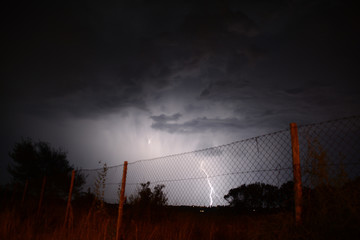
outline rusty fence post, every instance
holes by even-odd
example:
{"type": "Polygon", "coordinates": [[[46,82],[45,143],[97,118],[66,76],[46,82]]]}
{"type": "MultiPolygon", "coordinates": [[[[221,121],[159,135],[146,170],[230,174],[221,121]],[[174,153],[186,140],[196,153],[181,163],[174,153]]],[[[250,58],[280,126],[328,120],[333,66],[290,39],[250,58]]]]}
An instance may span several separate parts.
{"type": "Polygon", "coordinates": [[[127,168],[128,162],[126,161],[125,160],[123,168],[122,183],[121,187],[119,203],[118,216],[117,222],[116,237],[116,238],[114,239],[119,240],[120,232],[120,230],[122,222],[123,207],[125,196],[125,186],[126,182],[127,168]]]}
{"type": "Polygon", "coordinates": [[[68,218],[71,206],[71,202],[72,192],[74,184],[75,174],[75,170],[72,170],[72,174],[70,187],[68,196],[68,200],[67,205],[65,217],[64,226],[65,227],[68,221],[68,218]]]}
{"type": "Polygon", "coordinates": [[[46,176],[44,176],[43,179],[41,191],[39,203],[38,208],[38,214],[40,214],[40,211],[44,195],[46,180],[46,176]]]}
{"type": "Polygon", "coordinates": [[[291,138],[292,150],[293,168],[294,184],[294,192],[295,214],[295,224],[299,226],[302,222],[302,189],[301,170],[300,165],[299,146],[298,129],[296,123],[290,123],[291,138]]]}

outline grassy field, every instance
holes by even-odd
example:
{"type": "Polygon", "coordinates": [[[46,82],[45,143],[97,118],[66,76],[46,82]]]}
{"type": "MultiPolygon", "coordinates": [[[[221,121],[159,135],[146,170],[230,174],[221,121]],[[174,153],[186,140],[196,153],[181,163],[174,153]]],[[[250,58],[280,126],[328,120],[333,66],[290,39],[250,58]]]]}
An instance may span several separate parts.
{"type": "MultiPolygon", "coordinates": [[[[360,234],[359,216],[342,211],[323,212],[324,208],[317,211],[305,212],[303,225],[295,227],[294,218],[292,212],[264,213],[237,213],[228,207],[221,210],[204,208],[191,208],[167,207],[153,211],[142,211],[126,206],[124,210],[122,232],[121,239],[138,240],[155,239],[278,239],[352,239],[360,234]]],[[[81,239],[116,239],[117,206],[107,205],[102,209],[79,204],[73,204],[68,224],[64,225],[66,203],[44,204],[40,212],[37,211],[37,201],[24,205],[14,202],[1,205],[0,218],[0,239],[81,239]]]]}
{"type": "MultiPolygon", "coordinates": [[[[183,207],[166,206],[155,209],[141,208],[125,205],[121,233],[121,239],[125,240],[174,239],[192,239],[196,240],[207,239],[270,239],[353,239],[357,239],[360,234],[360,177],[340,187],[335,187],[323,185],[303,194],[304,209],[303,214],[303,224],[295,227],[293,211],[265,212],[237,212],[234,208],[228,207],[211,208],[183,207]]],[[[115,239],[118,209],[116,205],[105,204],[102,208],[98,205],[94,205],[89,201],[81,200],[73,201],[68,224],[64,224],[66,205],[66,201],[51,201],[44,199],[42,208],[38,212],[38,199],[28,199],[22,204],[20,195],[13,198],[10,193],[0,195],[0,239],[32,239],[36,240],[49,239],[65,239],[90,240],[94,239],[111,240],[115,239]]]]}
{"type": "MultiPolygon", "coordinates": [[[[295,233],[291,213],[238,215],[236,214],[222,214],[218,212],[213,212],[188,211],[169,209],[164,209],[159,213],[147,213],[141,216],[135,213],[130,209],[126,209],[124,213],[124,220],[122,230],[122,239],[132,239],[136,240],[145,239],[294,239],[298,238],[295,233]]],[[[108,207],[102,210],[90,209],[74,209],[70,217],[70,223],[64,226],[64,218],[65,206],[44,206],[44,208],[39,214],[35,207],[3,207],[0,214],[1,227],[0,234],[0,239],[111,239],[115,239],[116,231],[116,216],[117,212],[115,208],[108,207]]]]}

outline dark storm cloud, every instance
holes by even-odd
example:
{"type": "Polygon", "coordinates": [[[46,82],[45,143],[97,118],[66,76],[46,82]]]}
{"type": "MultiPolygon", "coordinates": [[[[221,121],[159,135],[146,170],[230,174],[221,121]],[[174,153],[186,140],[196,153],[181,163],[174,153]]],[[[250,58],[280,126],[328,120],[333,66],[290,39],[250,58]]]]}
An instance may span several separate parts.
{"type": "MultiPolygon", "coordinates": [[[[203,148],[286,128],[289,122],[312,123],[359,113],[359,89],[353,86],[360,76],[358,63],[360,35],[358,26],[359,16],[352,1],[323,0],[273,1],[256,0],[144,1],[85,1],[49,1],[41,3],[30,2],[22,3],[8,1],[2,5],[0,17],[3,21],[0,84],[0,106],[2,110],[0,149],[6,149],[22,135],[69,146],[69,151],[80,159],[94,159],[101,155],[116,162],[119,158],[132,159],[192,150],[197,146],[203,148]],[[147,136],[153,140],[150,146],[143,136],[147,136]]],[[[7,153],[3,151],[2,159],[8,159],[7,153]]]]}
{"type": "MultiPolygon", "coordinates": [[[[236,109],[237,101],[246,100],[249,109],[260,102],[280,103],[283,96],[270,87],[256,82],[274,81],[274,88],[280,86],[285,94],[294,98],[289,101],[301,104],[297,97],[302,97],[304,102],[329,102],[309,92],[309,85],[293,86],[281,86],[282,75],[297,74],[304,64],[313,66],[302,71],[296,79],[301,80],[311,74],[313,79],[318,77],[322,83],[335,81],[320,79],[326,77],[327,65],[320,60],[335,59],[335,54],[343,61],[339,49],[351,50],[344,43],[345,36],[352,41],[357,38],[349,30],[356,17],[350,9],[345,11],[344,5],[336,2],[316,1],[312,4],[307,1],[274,1],[270,4],[266,1],[206,1],[183,2],[179,1],[142,1],[134,3],[111,2],[99,4],[91,0],[78,3],[64,3],[60,5],[49,3],[35,7],[30,4],[24,7],[30,10],[10,11],[6,27],[8,47],[5,52],[5,80],[1,84],[1,99],[5,109],[15,109],[36,114],[69,113],[76,116],[92,116],[121,111],[125,108],[137,108],[145,111],[149,109],[147,98],[157,97],[166,90],[178,87],[182,83],[190,85],[194,80],[180,75],[185,71],[198,71],[196,78],[202,81],[198,91],[200,104],[193,104],[199,109],[206,109],[205,104],[210,105],[214,102],[232,102],[236,109]],[[270,43],[282,54],[286,51],[292,53],[297,45],[304,48],[295,53],[298,57],[285,56],[286,61],[276,62],[277,68],[270,64],[264,67],[275,70],[262,70],[266,76],[259,77],[259,73],[253,74],[249,69],[273,54],[270,43]],[[326,57],[311,57],[305,54],[310,50],[320,56],[324,53],[326,57]],[[341,48],[334,46],[334,42],[340,40],[341,48]],[[286,41],[288,48],[278,47],[286,41]],[[274,100],[263,100],[271,94],[274,100]],[[348,20],[341,18],[346,13],[348,20]],[[275,33],[269,34],[272,29],[276,29],[275,33]],[[327,21],[333,23],[330,28],[327,21]],[[281,22],[280,28],[275,22],[281,22]],[[339,8],[332,7],[337,3],[339,8]]],[[[265,106],[275,112],[279,112],[275,107],[265,106]]]]}
{"type": "Polygon", "coordinates": [[[203,118],[198,118],[181,123],[173,123],[165,121],[155,121],[151,126],[155,129],[172,133],[190,134],[203,132],[210,131],[216,132],[217,131],[229,131],[243,129],[250,126],[250,125],[238,119],[234,118],[213,118],[201,117],[203,118]]]}
{"type": "Polygon", "coordinates": [[[178,113],[171,115],[167,115],[163,114],[156,116],[152,116],[150,117],[154,122],[159,123],[166,123],[170,121],[177,121],[181,116],[181,114],[179,113],[178,113]]]}
{"type": "MultiPolygon", "coordinates": [[[[255,47],[249,45],[248,39],[257,35],[259,31],[255,23],[243,13],[231,11],[226,3],[218,1],[186,3],[178,2],[167,4],[162,1],[147,2],[141,5],[117,2],[98,4],[89,0],[88,2],[55,4],[51,3],[36,6],[29,3],[21,11],[10,10],[6,39],[9,45],[4,55],[8,58],[5,64],[5,80],[1,87],[2,100],[13,104],[13,108],[33,111],[39,114],[53,114],[58,111],[78,115],[93,115],[116,111],[128,107],[147,109],[146,97],[168,87],[173,87],[176,76],[179,71],[198,68],[201,61],[217,54],[221,57],[213,58],[213,65],[232,56],[233,52],[246,58],[243,64],[259,54],[255,47]]],[[[227,73],[234,69],[229,62],[227,73]]]]}
{"type": "Polygon", "coordinates": [[[203,106],[197,105],[190,103],[192,104],[187,104],[184,108],[186,112],[190,113],[194,113],[201,112],[205,110],[205,107],[203,106]]]}
{"type": "Polygon", "coordinates": [[[22,111],[26,113],[45,116],[48,115],[64,114],[69,113],[75,116],[88,116],[104,113],[111,111],[116,111],[122,108],[129,107],[134,107],[145,110],[148,109],[144,101],[142,88],[133,84],[119,81],[105,82],[100,80],[98,82],[93,80],[92,85],[85,84],[77,89],[70,89],[66,88],[58,89],[55,81],[52,86],[32,86],[34,85],[18,87],[14,86],[14,90],[7,93],[1,96],[7,100],[6,105],[9,111],[22,111]]]}
{"type": "Polygon", "coordinates": [[[291,88],[293,89],[289,89],[285,90],[286,93],[291,94],[298,94],[304,92],[304,89],[300,88],[291,88]]]}
{"type": "MultiPolygon", "coordinates": [[[[307,1],[289,2],[288,6],[279,5],[278,9],[271,8],[274,14],[268,24],[255,17],[261,12],[261,8],[254,7],[250,2],[242,1],[244,5],[243,11],[255,19],[261,31],[259,37],[253,40],[266,49],[258,59],[265,60],[256,62],[254,72],[248,65],[249,59],[243,55],[243,62],[238,60],[231,71],[223,71],[222,79],[226,80],[228,84],[216,84],[219,80],[213,79],[199,93],[199,100],[204,100],[210,103],[218,102],[232,105],[236,116],[243,116],[261,126],[282,126],[290,121],[300,120],[306,122],[316,121],[319,117],[330,118],[336,111],[341,117],[352,113],[347,111],[359,104],[358,92],[351,87],[359,74],[356,57],[359,49],[353,43],[355,39],[359,40],[358,30],[354,29],[353,24],[358,18],[352,8],[343,3],[336,1],[316,1],[311,3],[307,1]],[[249,80],[244,86],[244,79],[249,80]],[[339,109],[334,111],[330,109],[339,109]]],[[[257,1],[262,7],[267,1],[257,1]]]]}
{"type": "Polygon", "coordinates": [[[237,97],[235,98],[242,97],[237,95],[239,95],[239,91],[247,86],[248,86],[248,81],[243,81],[239,80],[237,81],[215,81],[210,83],[200,94],[200,99],[212,99],[216,98],[225,100],[230,98],[230,100],[235,100],[232,98],[237,97]]]}
{"type": "Polygon", "coordinates": [[[114,51],[110,52],[110,46],[105,42],[101,42],[102,32],[96,32],[94,20],[88,21],[87,17],[96,19],[98,16],[92,16],[92,12],[86,12],[88,6],[66,5],[58,8],[50,3],[43,6],[29,6],[28,10],[14,12],[12,27],[6,36],[8,41],[6,56],[8,58],[5,64],[6,74],[2,83],[1,96],[8,108],[19,110],[31,111],[37,114],[53,114],[59,111],[74,113],[78,115],[88,115],[96,112],[100,113],[117,110],[123,107],[129,107],[146,108],[142,86],[126,75],[119,75],[120,64],[122,60],[117,59],[115,55],[120,54],[121,49],[111,44],[114,51]]]}

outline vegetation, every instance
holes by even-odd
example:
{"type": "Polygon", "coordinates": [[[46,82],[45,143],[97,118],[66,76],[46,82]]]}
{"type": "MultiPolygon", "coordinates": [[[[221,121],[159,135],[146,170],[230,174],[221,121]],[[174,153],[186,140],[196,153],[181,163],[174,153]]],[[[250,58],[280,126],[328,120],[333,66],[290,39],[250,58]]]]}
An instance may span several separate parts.
{"type": "Polygon", "coordinates": [[[241,211],[259,211],[281,209],[285,209],[290,210],[293,206],[293,181],[285,182],[280,188],[269,184],[261,183],[244,184],[237,188],[231,189],[229,191],[224,197],[229,203],[231,207],[233,207],[241,211]]]}
{"type": "MultiPolygon", "coordinates": [[[[324,238],[351,239],[351,236],[359,235],[360,227],[360,176],[354,179],[349,178],[341,161],[341,153],[337,164],[332,163],[326,152],[317,139],[312,139],[308,144],[308,149],[304,168],[307,178],[307,183],[311,188],[303,193],[303,198],[305,210],[304,215],[304,221],[308,227],[308,231],[312,233],[312,238],[324,238]]],[[[358,167],[356,164],[354,167],[358,167]]]]}
{"type": "MultiPolygon", "coordinates": [[[[34,142],[30,139],[22,139],[21,141],[15,144],[12,150],[9,154],[13,161],[9,166],[8,169],[13,178],[12,184],[23,186],[28,185],[27,190],[28,194],[38,196],[40,193],[41,186],[45,176],[46,178],[46,194],[62,198],[67,197],[71,179],[71,173],[74,168],[68,163],[66,152],[60,149],[53,149],[50,144],[42,141],[34,142]]],[[[85,180],[83,175],[77,173],[75,177],[75,183],[73,191],[74,193],[78,193],[85,180]]]]}
{"type": "MultiPolygon", "coordinates": [[[[306,178],[303,188],[303,196],[304,208],[302,225],[295,226],[292,208],[293,204],[293,181],[286,182],[280,188],[268,184],[260,183],[243,184],[237,188],[231,189],[224,197],[229,202],[229,206],[207,208],[176,206],[168,206],[164,185],[157,185],[152,188],[150,182],[142,183],[136,193],[128,198],[128,202],[124,207],[123,221],[121,239],[125,240],[160,239],[288,239],[352,239],[360,234],[360,177],[353,179],[349,178],[340,164],[334,172],[328,164],[329,160],[322,148],[312,144],[313,148],[309,148],[305,170],[306,178]]],[[[89,191],[73,201],[71,211],[69,224],[64,225],[66,204],[62,202],[50,202],[45,199],[41,211],[37,211],[39,198],[28,198],[25,203],[21,203],[21,195],[14,195],[11,188],[0,187],[0,239],[81,239],[115,239],[118,206],[109,204],[103,201],[107,168],[105,164],[103,170],[99,173],[95,183],[95,194],[89,191]],[[95,203],[101,202],[101,212],[95,203]]]]}
{"type": "Polygon", "coordinates": [[[160,206],[164,206],[166,205],[168,200],[165,193],[164,194],[163,190],[165,187],[165,185],[157,185],[155,186],[153,192],[150,187],[150,182],[146,182],[148,183],[144,183],[140,184],[141,187],[135,195],[131,195],[129,198],[129,204],[131,205],[135,205],[136,207],[143,206],[148,206],[153,207],[160,206]]]}
{"type": "Polygon", "coordinates": [[[164,207],[167,203],[168,199],[163,191],[166,185],[156,185],[152,191],[150,187],[150,182],[140,184],[140,188],[138,190],[135,194],[130,196],[128,203],[133,210],[130,213],[133,219],[138,219],[145,220],[143,219],[152,220],[157,220],[162,217],[165,210],[164,207]]]}
{"type": "MultiPolygon", "coordinates": [[[[151,199],[156,199],[156,189],[164,190],[164,187],[150,189],[150,183],[142,184],[137,194],[133,197],[134,201],[124,206],[124,211],[122,231],[122,239],[238,239],[350,239],[360,233],[359,211],[360,177],[345,184],[341,191],[344,195],[339,195],[320,189],[314,189],[309,194],[304,196],[304,201],[307,206],[304,216],[304,222],[302,226],[295,227],[292,211],[264,212],[241,212],[233,211],[233,207],[223,207],[205,208],[158,205],[158,208],[150,208],[151,199]],[[321,195],[326,193],[328,199],[324,200],[321,195]],[[155,209],[161,209],[161,211],[151,211],[155,209]],[[318,204],[323,203],[323,208],[318,204]]],[[[0,210],[0,239],[110,239],[114,239],[116,231],[117,210],[118,206],[104,203],[103,211],[98,211],[95,206],[85,201],[93,201],[95,197],[73,202],[72,214],[73,218],[69,226],[63,227],[66,205],[62,203],[49,203],[45,201],[41,212],[37,213],[37,201],[27,201],[22,206],[19,200],[11,201],[11,193],[2,188],[0,210]]],[[[167,201],[154,201],[159,204],[167,201]]]]}
{"type": "MultiPolygon", "coordinates": [[[[97,172],[97,177],[95,181],[94,186],[95,204],[96,204],[98,208],[102,209],[104,205],[104,198],[106,183],[106,179],[108,168],[106,163],[104,163],[102,170],[99,172],[97,172]]],[[[100,160],[99,163],[101,163],[100,160]]]]}
{"type": "MultiPolygon", "coordinates": [[[[146,240],[151,239],[227,239],[293,239],[292,235],[294,231],[291,214],[284,213],[264,216],[239,215],[235,214],[230,211],[211,212],[210,209],[205,209],[205,212],[200,212],[198,208],[188,209],[163,207],[169,211],[155,221],[143,214],[143,219],[134,219],[132,214],[134,209],[129,205],[125,205],[122,232],[122,239],[146,240]]],[[[37,207],[28,205],[21,208],[11,207],[7,205],[1,208],[0,215],[1,226],[0,231],[0,239],[55,239],[75,239],[79,240],[106,239],[115,239],[116,229],[116,206],[104,204],[105,212],[100,213],[92,208],[88,209],[78,205],[73,205],[73,220],[69,226],[64,227],[65,205],[53,205],[45,207],[39,216],[33,209],[37,207]]]]}

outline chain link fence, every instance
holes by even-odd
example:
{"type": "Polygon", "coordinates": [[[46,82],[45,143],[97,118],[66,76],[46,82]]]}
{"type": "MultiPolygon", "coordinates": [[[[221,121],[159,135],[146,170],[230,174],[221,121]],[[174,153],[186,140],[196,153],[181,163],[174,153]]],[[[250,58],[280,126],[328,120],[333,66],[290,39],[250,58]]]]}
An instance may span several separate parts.
{"type": "Polygon", "coordinates": [[[340,184],[349,180],[353,180],[360,175],[360,117],[356,116],[342,119],[307,125],[299,126],[299,139],[301,163],[303,176],[303,186],[314,187],[322,181],[326,181],[327,184],[340,184]]]}
{"type": "MultiPolygon", "coordinates": [[[[128,168],[125,195],[128,197],[137,193],[141,183],[150,182],[150,188],[161,184],[165,186],[164,191],[168,199],[168,205],[207,206],[219,206],[230,205],[225,197],[231,189],[236,189],[243,185],[247,186],[259,183],[280,189],[293,181],[293,168],[290,129],[280,131],[216,147],[190,152],[128,163],[128,168]]],[[[332,181],[336,183],[343,181],[353,180],[360,175],[360,116],[320,123],[300,126],[298,128],[301,165],[303,184],[305,188],[316,188],[316,181],[332,181]]],[[[118,203],[118,190],[121,183],[123,164],[118,166],[106,167],[106,176],[102,186],[106,202],[118,203]]],[[[93,189],[100,173],[104,172],[104,168],[81,170],[87,177],[86,186],[93,189]]]]}
{"type": "MultiPolygon", "coordinates": [[[[123,205],[118,203],[124,165],[110,166],[105,165],[97,169],[83,169],[64,173],[25,181],[23,186],[14,185],[13,193],[7,197],[16,210],[4,207],[1,220],[13,230],[2,230],[10,236],[16,233],[24,225],[36,229],[39,219],[43,219],[44,230],[62,225],[63,228],[56,227],[52,239],[63,239],[72,236],[77,239],[118,239],[121,234],[128,239],[171,239],[183,236],[188,239],[206,239],[218,236],[223,239],[350,239],[359,234],[360,216],[360,115],[327,122],[297,126],[298,142],[302,181],[294,180],[292,133],[297,132],[288,129],[216,147],[185,153],[128,163],[125,192],[129,204],[123,205]],[[149,191],[153,193],[158,190],[165,194],[167,207],[160,207],[145,201],[131,202],[138,197],[148,197],[149,191]],[[29,217],[22,221],[18,220],[28,212],[29,217]],[[294,191],[302,184],[302,193],[294,191]]],[[[35,230],[23,236],[37,239],[35,230]]],[[[158,199],[164,200],[164,195],[159,194],[158,199]]]]}

